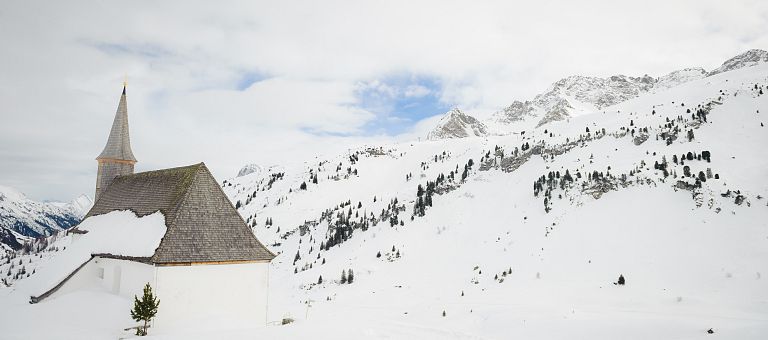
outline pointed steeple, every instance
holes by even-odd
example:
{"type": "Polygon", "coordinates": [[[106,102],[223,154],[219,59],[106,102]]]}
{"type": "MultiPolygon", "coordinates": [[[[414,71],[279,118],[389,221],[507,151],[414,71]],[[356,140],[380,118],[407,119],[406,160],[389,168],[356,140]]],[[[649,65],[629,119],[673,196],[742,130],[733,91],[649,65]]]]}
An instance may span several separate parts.
{"type": "Polygon", "coordinates": [[[120,176],[129,175],[134,173],[134,165],[137,161],[132,152],[130,145],[129,129],[127,109],[126,88],[125,82],[123,90],[107,143],[100,155],[96,158],[98,165],[97,179],[95,197],[97,201],[101,193],[107,188],[114,178],[120,176]]]}
{"type": "Polygon", "coordinates": [[[101,160],[107,159],[133,162],[137,162],[131,150],[130,144],[128,115],[126,93],[125,83],[113,123],[106,145],[102,152],[96,159],[101,160]]]}

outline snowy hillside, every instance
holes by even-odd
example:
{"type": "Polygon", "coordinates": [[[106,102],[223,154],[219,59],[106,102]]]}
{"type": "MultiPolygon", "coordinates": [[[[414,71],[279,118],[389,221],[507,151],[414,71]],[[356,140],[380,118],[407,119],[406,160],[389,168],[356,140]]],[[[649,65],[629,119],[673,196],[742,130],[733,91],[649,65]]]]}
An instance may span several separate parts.
{"type": "Polygon", "coordinates": [[[0,186],[0,243],[5,247],[16,250],[20,249],[24,239],[51,235],[58,231],[70,228],[78,223],[90,208],[92,202],[89,197],[82,195],[70,203],[48,202],[39,202],[31,200],[22,193],[10,187],[0,186]]]}
{"type": "MultiPolygon", "coordinates": [[[[592,108],[537,127],[515,128],[526,133],[484,136],[467,120],[446,130],[446,135],[463,132],[469,137],[369,146],[338,155],[320,155],[301,164],[278,167],[253,167],[221,185],[260,240],[278,255],[270,269],[270,327],[233,329],[204,334],[155,334],[156,339],[222,338],[333,339],[711,339],[764,339],[768,334],[768,159],[768,115],[768,63],[699,78],[697,69],[682,72],[665,83],[681,85],[634,92],[645,83],[642,78],[600,81],[598,86],[627,85],[621,101],[611,102],[588,97],[592,108]],[[284,326],[276,325],[290,318],[296,321],[284,326]],[[621,274],[627,284],[616,284],[621,274]]],[[[0,320],[16,320],[3,326],[3,336],[12,339],[50,337],[53,328],[58,338],[116,338],[133,325],[127,315],[131,301],[103,292],[82,292],[34,305],[28,305],[22,283],[0,288],[0,312],[0,320]],[[83,312],[76,318],[59,317],[75,302],[83,312]],[[31,327],[43,317],[48,327],[31,327]]],[[[41,268],[60,252],[42,252],[37,255],[19,255],[6,264],[17,263],[10,275],[17,275],[19,263],[41,268]]],[[[540,112],[519,101],[512,110],[539,119],[540,112]]],[[[567,78],[561,93],[585,80],[567,78]]]]}
{"type": "Polygon", "coordinates": [[[704,338],[709,327],[729,338],[763,338],[768,332],[768,291],[763,277],[768,271],[768,173],[766,124],[768,65],[760,65],[690,81],[670,89],[652,92],[563,121],[557,121],[519,135],[456,139],[372,147],[333,157],[319,157],[300,168],[227,180],[224,186],[260,239],[281,255],[275,259],[272,277],[276,321],[285,315],[310,319],[284,331],[266,330],[264,334],[310,335],[320,332],[322,338],[333,338],[336,332],[321,325],[341,317],[371,331],[348,334],[400,334],[405,338],[506,338],[510,333],[526,338],[607,338],[620,333],[622,338],[704,338]],[[354,272],[353,284],[340,284],[341,272],[354,272]],[[625,286],[613,285],[621,274],[628,280],[625,286]]]}
{"type": "MultiPolygon", "coordinates": [[[[634,77],[621,75],[616,75],[608,77],[570,76],[553,83],[547,90],[530,100],[523,101],[515,100],[509,105],[496,112],[488,119],[482,123],[490,133],[503,135],[545,125],[553,122],[565,120],[576,116],[600,111],[606,108],[650,92],[663,91],[691,81],[699,80],[711,75],[757,65],[768,62],[768,52],[763,50],[749,50],[724,62],[719,68],[709,72],[700,67],[688,68],[671,72],[659,77],[652,77],[647,75],[634,77]]],[[[430,134],[432,140],[441,137],[440,131],[446,130],[440,123],[430,134]]],[[[447,113],[443,120],[449,119],[447,113]]],[[[452,134],[452,138],[458,138],[452,134]]],[[[470,118],[475,118],[466,114],[470,118]]]]}

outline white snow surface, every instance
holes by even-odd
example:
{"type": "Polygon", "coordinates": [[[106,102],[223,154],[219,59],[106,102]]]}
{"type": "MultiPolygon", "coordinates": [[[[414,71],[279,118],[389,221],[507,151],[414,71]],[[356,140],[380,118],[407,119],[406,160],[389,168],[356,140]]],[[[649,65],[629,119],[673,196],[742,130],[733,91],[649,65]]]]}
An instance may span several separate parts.
{"type": "Polygon", "coordinates": [[[88,232],[79,236],[71,235],[59,239],[55,244],[61,249],[58,254],[36,268],[37,273],[15,285],[18,290],[23,291],[30,296],[37,296],[52,288],[82,264],[89,260],[93,254],[106,254],[136,257],[151,257],[154,253],[166,231],[165,219],[161,212],[138,218],[132,211],[115,211],[107,214],[90,217],[81,222],[77,228],[88,232]]]}
{"type": "MultiPolygon", "coordinates": [[[[618,104],[538,127],[526,127],[523,134],[375,145],[339,155],[320,155],[302,164],[285,166],[279,173],[270,171],[226,180],[224,189],[262,242],[278,255],[270,266],[269,326],[218,330],[205,333],[178,332],[150,335],[149,339],[571,339],[768,339],[768,147],[768,95],[760,95],[755,86],[768,91],[768,64],[760,64],[690,81],[669,89],[646,93],[618,104]],[[341,213],[351,221],[382,214],[395,200],[406,208],[398,216],[403,225],[380,221],[366,230],[355,229],[347,241],[321,251],[341,213]],[[412,215],[418,186],[457,169],[453,190],[433,197],[424,217],[412,215]],[[534,181],[551,171],[566,172],[582,174],[572,185],[552,190],[547,213],[541,195],[533,195],[534,181]],[[587,189],[594,183],[586,177],[594,171],[628,177],[626,184],[596,195],[587,189]],[[555,151],[531,155],[512,171],[504,171],[505,162],[524,144],[555,151]],[[710,169],[718,178],[709,178],[695,190],[679,189],[679,182],[693,184],[693,178],[682,176],[685,165],[695,174],[710,169]],[[682,164],[672,162],[672,156],[710,151],[711,161],[693,159],[682,164]],[[667,130],[668,119],[682,130],[671,143],[656,137],[667,130]],[[710,104],[706,122],[695,121],[687,110],[710,104]],[[354,283],[340,284],[341,271],[354,269],[354,283]],[[653,166],[664,159],[668,162],[669,177],[653,166]],[[464,183],[459,178],[469,159],[474,162],[464,183]],[[638,144],[630,131],[638,138],[647,127],[648,139],[638,144]],[[620,273],[626,278],[626,286],[614,285],[620,273]],[[297,320],[287,326],[277,325],[284,317],[297,320]],[[685,138],[688,129],[696,133],[693,140],[685,138]],[[582,139],[570,149],[561,146],[582,139]]],[[[0,339],[101,339],[131,336],[121,330],[134,325],[127,314],[132,302],[106,293],[84,292],[29,306],[22,284],[49,269],[50,261],[39,266],[36,274],[10,287],[0,287],[0,339]]]]}

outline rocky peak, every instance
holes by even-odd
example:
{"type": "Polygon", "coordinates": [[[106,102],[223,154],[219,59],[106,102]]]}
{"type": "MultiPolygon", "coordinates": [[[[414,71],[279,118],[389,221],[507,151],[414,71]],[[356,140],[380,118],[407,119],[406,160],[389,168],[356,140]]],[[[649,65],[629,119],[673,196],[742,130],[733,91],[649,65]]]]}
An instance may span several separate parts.
{"type": "Polygon", "coordinates": [[[581,102],[593,105],[598,109],[608,106],[614,105],[618,103],[637,96],[638,94],[646,91],[652,87],[656,81],[655,79],[646,75],[641,77],[629,77],[622,75],[616,75],[605,78],[581,76],[572,76],[564,78],[553,84],[549,91],[539,95],[534,98],[534,102],[543,107],[549,112],[559,101],[562,97],[571,97],[581,102]]]}
{"type": "Polygon", "coordinates": [[[755,66],[755,65],[768,62],[768,51],[757,49],[752,49],[727,60],[718,68],[709,72],[709,76],[745,67],[755,66]]]}
{"type": "Polygon", "coordinates": [[[659,77],[654,87],[660,89],[665,89],[670,88],[692,81],[696,80],[701,79],[707,76],[707,71],[700,67],[695,67],[693,68],[687,68],[671,72],[666,75],[659,77]]]}
{"type": "Polygon", "coordinates": [[[726,61],[718,68],[708,73],[704,69],[699,67],[687,68],[671,72],[663,76],[656,78],[646,75],[636,77],[621,75],[615,75],[607,77],[580,76],[576,75],[563,78],[555,82],[544,92],[536,96],[531,101],[515,101],[510,105],[492,115],[491,121],[503,125],[526,120],[530,118],[539,126],[552,122],[566,119],[579,112],[593,112],[629,100],[649,91],[658,89],[663,90],[720,73],[768,62],[768,52],[764,50],[754,49],[745,52],[726,61]]]}
{"type": "Polygon", "coordinates": [[[263,172],[264,170],[262,166],[255,164],[247,164],[240,169],[236,177],[240,177],[255,173],[258,174],[263,172]]]}
{"type": "Polygon", "coordinates": [[[456,138],[463,138],[473,136],[485,136],[489,133],[487,127],[477,119],[471,116],[466,114],[457,108],[454,108],[446,113],[440,120],[437,125],[427,136],[427,140],[436,140],[456,138]]]}
{"type": "Polygon", "coordinates": [[[510,123],[519,121],[523,120],[528,117],[535,115],[535,107],[531,101],[527,101],[523,102],[519,101],[515,101],[508,106],[497,112],[492,115],[492,120],[502,123],[510,123]]]}

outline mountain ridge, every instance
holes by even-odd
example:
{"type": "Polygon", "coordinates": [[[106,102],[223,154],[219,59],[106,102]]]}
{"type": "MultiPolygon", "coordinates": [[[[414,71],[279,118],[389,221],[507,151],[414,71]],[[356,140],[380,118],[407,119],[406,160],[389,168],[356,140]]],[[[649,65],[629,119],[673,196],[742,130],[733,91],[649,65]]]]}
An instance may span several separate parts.
{"type": "MultiPolygon", "coordinates": [[[[493,134],[507,134],[514,130],[523,130],[567,119],[582,114],[599,111],[646,93],[658,90],[667,90],[685,83],[714,75],[768,62],[768,51],[756,49],[752,49],[726,60],[721,66],[709,72],[700,67],[691,67],[673,71],[658,77],[645,75],[637,77],[621,75],[601,77],[574,75],[562,78],[552,84],[543,92],[528,100],[515,100],[509,105],[495,112],[487,119],[480,122],[486,126],[487,133],[474,135],[481,136],[493,134]]],[[[444,124],[439,124],[428,133],[435,138],[443,134],[453,136],[449,138],[462,138],[445,131],[444,124]]],[[[463,136],[470,137],[470,133],[463,136]]]]}
{"type": "MultiPolygon", "coordinates": [[[[504,339],[515,333],[524,338],[560,339],[565,334],[573,338],[614,339],[617,333],[628,339],[709,337],[707,328],[730,338],[761,340],[767,332],[765,275],[768,271],[768,197],[766,115],[768,104],[768,64],[687,82],[661,91],[646,92],[601,111],[589,112],[535,128],[536,121],[523,133],[369,145],[261,171],[225,179],[222,188],[259,240],[277,255],[269,268],[269,322],[296,319],[292,325],[226,331],[227,337],[249,339],[257,337],[352,339],[363,337],[421,339],[504,339]],[[339,319],[355,327],[337,327],[339,319]]],[[[86,300],[76,293],[30,306],[19,267],[0,261],[0,271],[17,276],[0,295],[0,319],[15,320],[3,332],[23,339],[39,331],[28,326],[38,315],[68,306],[59,301],[76,301],[83,311],[123,316],[104,319],[104,330],[88,330],[92,338],[113,338],[131,323],[126,314],[133,302],[129,299],[116,300],[107,292],[89,292],[86,300]]],[[[66,236],[49,244],[40,257],[24,254],[12,259],[32,272],[43,273],[52,256],[75,237],[66,236]]],[[[77,318],[56,329],[60,338],[87,328],[93,320],[77,318]]],[[[464,114],[459,110],[449,115],[464,123],[464,114]]],[[[459,126],[468,135],[471,127],[459,126]]]]}
{"type": "Polygon", "coordinates": [[[5,186],[0,186],[0,244],[14,250],[19,250],[24,240],[49,236],[55,233],[75,226],[84,216],[92,204],[91,199],[85,195],[80,195],[71,202],[67,203],[57,202],[40,202],[29,199],[25,194],[13,188],[5,186]]]}

